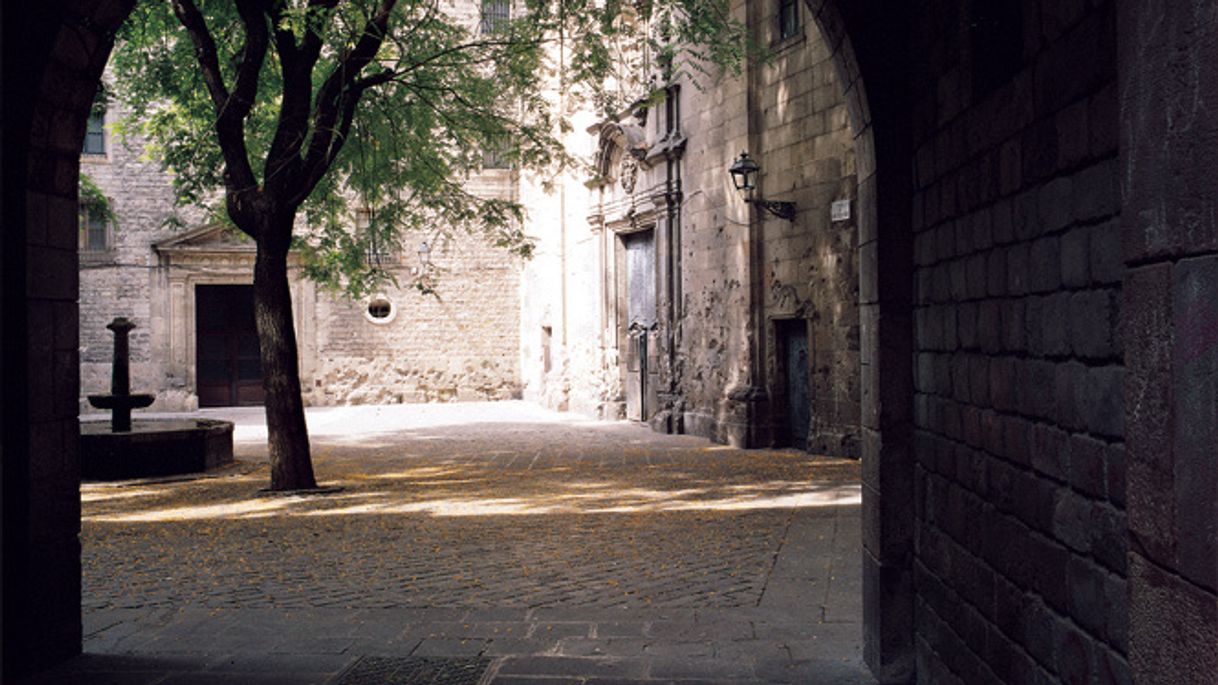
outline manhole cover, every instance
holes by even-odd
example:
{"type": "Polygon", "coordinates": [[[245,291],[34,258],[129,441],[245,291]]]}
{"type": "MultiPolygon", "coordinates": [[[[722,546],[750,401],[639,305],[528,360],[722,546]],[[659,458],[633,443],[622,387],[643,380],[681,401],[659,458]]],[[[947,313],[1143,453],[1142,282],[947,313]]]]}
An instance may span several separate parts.
{"type": "Polygon", "coordinates": [[[340,679],[336,685],[476,685],[490,664],[490,659],[473,657],[463,658],[415,657],[398,658],[363,656],[340,679]]]}

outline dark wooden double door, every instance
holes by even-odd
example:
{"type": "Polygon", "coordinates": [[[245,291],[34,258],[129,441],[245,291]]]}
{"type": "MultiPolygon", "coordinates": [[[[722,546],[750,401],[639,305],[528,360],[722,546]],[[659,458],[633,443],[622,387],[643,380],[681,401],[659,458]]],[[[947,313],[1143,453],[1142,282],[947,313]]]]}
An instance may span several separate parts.
{"type": "Polygon", "coordinates": [[[196,289],[196,332],[197,391],[200,407],[261,405],[264,398],[259,344],[255,325],[253,285],[198,285],[196,289]]]}

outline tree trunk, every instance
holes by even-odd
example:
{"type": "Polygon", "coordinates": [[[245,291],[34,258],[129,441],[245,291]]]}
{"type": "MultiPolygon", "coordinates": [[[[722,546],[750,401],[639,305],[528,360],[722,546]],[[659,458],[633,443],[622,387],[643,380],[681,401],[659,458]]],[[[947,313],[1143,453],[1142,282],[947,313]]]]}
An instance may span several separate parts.
{"type": "MultiPolygon", "coordinates": [[[[254,279],[256,324],[260,345],[271,474],[270,489],[277,491],[316,488],[316,482],[312,466],[299,377],[298,352],[287,271],[288,241],[279,239],[283,227],[271,225],[258,242],[254,279]]],[[[293,217],[289,216],[286,236],[290,236],[293,217]]]]}

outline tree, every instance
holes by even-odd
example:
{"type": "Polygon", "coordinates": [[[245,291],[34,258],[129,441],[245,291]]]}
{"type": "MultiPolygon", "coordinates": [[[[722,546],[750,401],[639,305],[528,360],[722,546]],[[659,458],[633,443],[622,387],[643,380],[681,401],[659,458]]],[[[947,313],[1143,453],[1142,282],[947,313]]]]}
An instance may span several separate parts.
{"type": "Polygon", "coordinates": [[[179,202],[212,206],[217,219],[228,221],[256,242],[254,282],[256,323],[261,346],[272,490],[315,489],[301,394],[287,267],[291,248],[304,255],[309,276],[355,295],[366,292],[388,276],[362,259],[369,246],[395,246],[404,232],[427,225],[484,234],[497,244],[527,256],[533,246],[521,229],[522,209],[512,202],[476,197],[460,181],[481,165],[485,149],[522,168],[553,170],[572,163],[560,143],[572,97],[615,113],[632,89],[611,77],[615,53],[654,59],[671,79],[678,55],[729,64],[739,52],[741,27],[728,18],[727,0],[659,0],[628,4],[617,0],[525,0],[511,19],[498,16],[463,22],[445,13],[446,0],[173,0],[141,3],[120,34],[112,64],[116,94],[133,108],[127,125],[148,134],[153,150],[173,172],[179,202]],[[370,225],[358,234],[349,228],[352,203],[370,210],[370,225]],[[706,52],[676,50],[675,45],[708,45],[706,52]]]}

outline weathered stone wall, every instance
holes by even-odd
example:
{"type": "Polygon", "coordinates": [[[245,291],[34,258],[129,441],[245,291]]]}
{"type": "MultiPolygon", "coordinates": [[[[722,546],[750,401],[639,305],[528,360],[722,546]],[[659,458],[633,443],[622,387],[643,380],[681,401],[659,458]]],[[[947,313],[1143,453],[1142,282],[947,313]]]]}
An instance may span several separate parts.
{"type": "Polygon", "coordinates": [[[858,456],[859,387],[857,226],[853,218],[832,223],[829,208],[836,199],[855,205],[856,189],[853,146],[844,102],[828,49],[813,22],[801,15],[801,31],[780,41],[775,4],[748,10],[758,39],[775,53],[771,62],[754,65],[744,79],[726,79],[711,89],[684,88],[683,127],[690,141],[682,178],[686,200],[682,222],[681,385],[686,404],[686,430],[723,440],[739,439],[752,444],[769,444],[785,432],[786,412],[782,395],[783,373],[776,337],[778,320],[806,321],[810,356],[811,429],[808,448],[830,454],[858,456]],[[767,200],[795,202],[797,213],[792,222],[747,206],[732,186],[726,170],[745,149],[763,167],[757,195],[767,200]]]}
{"type": "Polygon", "coordinates": [[[750,65],[744,77],[683,79],[664,101],[628,112],[568,139],[568,144],[596,164],[591,195],[572,177],[550,194],[524,180],[521,198],[530,211],[529,231],[541,237],[539,255],[526,267],[522,343],[525,397],[607,418],[626,416],[628,363],[636,343],[628,330],[623,239],[637,231],[654,231],[657,322],[649,343],[650,418],[656,427],[756,445],[772,444],[781,432],[781,366],[774,334],[779,320],[805,321],[810,349],[811,450],[857,456],[860,395],[856,220],[830,222],[830,206],[835,199],[856,205],[854,154],[845,108],[829,52],[809,17],[803,17],[798,35],[778,41],[776,8],[736,4],[733,11],[756,26],[756,39],[773,45],[774,60],[750,65]],[[733,189],[726,170],[744,148],[764,167],[760,191],[766,198],[795,202],[799,210],[793,222],[760,213],[733,189]],[[549,330],[551,371],[542,373],[545,330],[549,330]]]}
{"type": "MultiPolygon", "coordinates": [[[[536,254],[524,264],[521,278],[520,363],[523,398],[554,408],[602,418],[621,418],[616,410],[621,390],[617,370],[615,331],[606,318],[602,261],[604,257],[603,237],[595,232],[587,220],[593,204],[582,170],[569,170],[548,185],[535,175],[521,174],[517,196],[527,212],[525,233],[536,240],[536,254]],[[547,348],[550,364],[546,369],[547,348]]],[[[588,112],[572,115],[572,132],[562,136],[569,152],[589,161],[594,155],[594,138],[585,131],[596,119],[588,112]]],[[[555,90],[550,97],[559,98],[555,90]]]]}
{"type": "Polygon", "coordinates": [[[2,462],[2,573],[3,615],[0,678],[6,681],[77,653],[81,650],[80,519],[78,438],[79,346],[76,207],[80,149],[91,100],[117,28],[134,2],[94,3],[55,0],[37,5],[11,3],[3,6],[2,43],[4,70],[3,129],[3,197],[0,237],[0,384],[0,458],[2,462]]]}
{"type": "MultiPolygon", "coordinates": [[[[793,223],[769,216],[763,226],[760,261],[765,322],[766,388],[775,406],[776,421],[785,413],[781,407],[782,371],[773,321],[784,319],[804,320],[809,334],[811,419],[808,448],[817,453],[857,457],[860,396],[857,227],[854,209],[857,195],[854,150],[842,90],[820,31],[804,16],[802,30],[793,37],[779,40],[777,15],[762,15],[761,37],[777,53],[772,62],[757,67],[758,152],[765,172],[761,187],[767,198],[795,201],[798,213],[793,223]],[[831,221],[831,204],[838,200],[852,207],[849,219],[831,221]]],[[[777,2],[766,6],[776,11],[777,2]]]]}
{"type": "Polygon", "coordinates": [[[927,61],[913,83],[915,280],[916,613],[919,680],[926,683],[1029,682],[1047,676],[1067,682],[1126,682],[1127,674],[1126,505],[1121,300],[1123,271],[1118,211],[1115,3],[997,3],[1013,13],[982,18],[983,4],[947,7],[919,17],[914,36],[938,36],[910,46],[927,61]],[[996,20],[998,36],[1015,42],[1010,55],[978,29],[996,20]]]}
{"type": "MultiPolygon", "coordinates": [[[[751,247],[758,241],[757,227],[750,225],[750,210],[733,187],[726,170],[741,151],[750,148],[750,92],[747,74],[743,79],[726,77],[710,89],[685,88],[682,129],[690,141],[684,163],[681,247],[683,272],[678,353],[684,403],[684,428],[690,433],[744,444],[750,418],[732,398],[733,393],[747,394],[758,380],[757,342],[749,315],[754,289],[750,281],[753,254],[751,247]]],[[[743,19],[743,7],[736,6],[736,11],[743,19]]],[[[768,161],[756,154],[763,168],[768,161]]],[[[772,186],[763,182],[763,192],[772,186]]]]}
{"type": "MultiPolygon", "coordinates": [[[[315,348],[305,368],[306,402],[317,405],[489,400],[519,397],[519,260],[470,236],[457,236],[450,244],[438,243],[430,254],[437,273],[433,297],[411,287],[408,272],[398,279],[403,288],[385,288],[381,294],[393,304],[394,313],[383,322],[367,316],[367,302],[318,292],[314,306],[315,348]]],[[[405,243],[412,246],[419,242],[408,237],[405,243]]],[[[407,262],[418,258],[407,254],[407,262]]]]}

